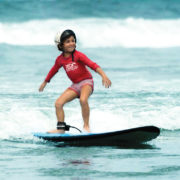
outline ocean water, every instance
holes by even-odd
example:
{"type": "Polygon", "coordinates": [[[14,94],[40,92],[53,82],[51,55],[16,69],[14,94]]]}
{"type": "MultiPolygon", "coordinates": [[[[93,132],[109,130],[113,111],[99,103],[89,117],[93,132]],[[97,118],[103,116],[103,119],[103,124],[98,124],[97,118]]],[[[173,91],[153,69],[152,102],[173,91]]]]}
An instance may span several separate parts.
{"type": "MultiPolygon", "coordinates": [[[[175,180],[180,178],[180,93],[180,38],[180,2],[176,0],[171,1],[167,0],[113,0],[109,1],[95,0],[71,0],[64,2],[56,0],[31,1],[21,0],[5,0],[0,2],[0,138],[0,179],[34,179],[41,180],[70,179],[74,180],[111,179],[171,179],[175,180]],[[43,132],[56,127],[56,119],[54,107],[54,102],[59,96],[71,83],[62,68],[47,86],[43,93],[39,93],[38,89],[54,62],[59,53],[54,44],[54,37],[57,31],[62,31],[68,28],[74,30],[77,36],[77,50],[81,51],[102,67],[112,82],[112,87],[108,89],[103,88],[100,76],[92,71],[95,84],[95,90],[89,101],[91,109],[90,122],[92,132],[103,132],[131,128],[148,125],[153,125],[161,128],[161,133],[158,138],[144,145],[130,148],[126,147],[59,147],[54,144],[45,142],[33,137],[32,132],[43,132]]],[[[82,119],[79,101],[75,100],[64,107],[67,123],[82,129],[82,119]]],[[[77,133],[73,129],[71,133],[77,133]]]]}

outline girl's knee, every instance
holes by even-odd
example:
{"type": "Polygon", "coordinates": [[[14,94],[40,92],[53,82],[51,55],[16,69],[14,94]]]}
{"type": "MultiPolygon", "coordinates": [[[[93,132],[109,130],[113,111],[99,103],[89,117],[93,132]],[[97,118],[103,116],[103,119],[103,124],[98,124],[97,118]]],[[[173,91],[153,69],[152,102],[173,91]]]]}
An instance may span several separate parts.
{"type": "Polygon", "coordinates": [[[55,105],[56,109],[57,107],[58,109],[63,107],[64,103],[60,102],[62,101],[56,100],[55,105]]]}
{"type": "Polygon", "coordinates": [[[84,98],[80,98],[80,103],[81,105],[85,105],[88,104],[88,99],[84,98]]]}

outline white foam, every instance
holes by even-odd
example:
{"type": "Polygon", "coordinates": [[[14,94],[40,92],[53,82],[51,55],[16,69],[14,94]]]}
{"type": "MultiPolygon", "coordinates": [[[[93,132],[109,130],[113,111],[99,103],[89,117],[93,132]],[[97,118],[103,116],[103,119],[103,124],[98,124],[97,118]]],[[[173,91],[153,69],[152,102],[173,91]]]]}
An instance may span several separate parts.
{"type": "Polygon", "coordinates": [[[19,107],[21,106],[14,105],[8,112],[0,112],[0,120],[1,118],[0,125],[0,138],[3,139],[8,139],[11,137],[16,137],[20,138],[21,136],[28,135],[32,134],[32,132],[39,131],[47,131],[51,123],[47,117],[42,112],[32,108],[23,108],[23,106],[19,107]]]}
{"type": "MultiPolygon", "coordinates": [[[[166,129],[171,130],[175,130],[180,129],[180,123],[179,119],[180,113],[180,107],[173,107],[169,108],[165,107],[158,110],[153,110],[138,112],[134,112],[121,109],[110,110],[106,109],[91,109],[90,123],[92,132],[105,132],[110,131],[121,130],[140,126],[153,125],[166,129]]],[[[16,138],[33,139],[32,132],[45,132],[56,127],[56,119],[54,109],[39,109],[27,107],[23,107],[19,105],[15,105],[9,112],[0,112],[0,139],[7,139],[16,138]],[[46,111],[46,113],[43,112],[46,111]]],[[[80,107],[75,107],[71,108],[65,108],[66,122],[71,125],[77,127],[82,130],[83,124],[80,107]]],[[[72,129],[71,132],[74,133],[78,133],[77,131],[72,129]]]]}
{"type": "Polygon", "coordinates": [[[113,47],[117,46],[126,47],[144,47],[159,48],[180,46],[180,30],[180,19],[166,20],[159,20],[137,19],[132,18],[122,19],[112,19],[90,18],[86,18],[82,19],[62,20],[55,19],[43,20],[34,20],[21,23],[0,23],[0,43],[4,43],[16,45],[54,45],[54,37],[57,31],[61,30],[62,31],[66,29],[73,29],[77,35],[78,39],[78,45],[84,47],[89,47],[93,48],[102,47],[113,47]]]}
{"type": "Polygon", "coordinates": [[[144,111],[140,112],[124,111],[120,109],[117,110],[112,112],[113,111],[102,111],[96,110],[92,112],[92,118],[91,116],[92,121],[91,123],[93,131],[98,132],[102,132],[120,130],[137,127],[142,126],[146,126],[153,125],[164,129],[171,130],[179,130],[180,128],[179,115],[180,117],[180,108],[178,107],[174,107],[172,108],[163,108],[159,110],[152,110],[144,112],[144,111]]]}

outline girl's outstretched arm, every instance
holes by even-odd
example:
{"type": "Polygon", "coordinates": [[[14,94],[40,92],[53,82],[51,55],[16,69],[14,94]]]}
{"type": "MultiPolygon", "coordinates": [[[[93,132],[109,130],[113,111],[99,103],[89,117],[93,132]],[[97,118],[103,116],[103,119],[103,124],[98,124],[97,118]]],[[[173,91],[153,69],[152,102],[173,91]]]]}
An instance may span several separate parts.
{"type": "Polygon", "coordinates": [[[111,85],[112,84],[110,80],[105,73],[99,66],[96,70],[96,71],[102,78],[102,84],[107,88],[109,88],[111,85]]]}
{"type": "Polygon", "coordinates": [[[44,81],[41,85],[39,89],[39,92],[42,92],[47,84],[49,81],[50,83],[51,78],[56,74],[61,67],[62,65],[61,66],[59,62],[58,61],[60,56],[58,56],[56,60],[54,65],[49,72],[44,81]]]}

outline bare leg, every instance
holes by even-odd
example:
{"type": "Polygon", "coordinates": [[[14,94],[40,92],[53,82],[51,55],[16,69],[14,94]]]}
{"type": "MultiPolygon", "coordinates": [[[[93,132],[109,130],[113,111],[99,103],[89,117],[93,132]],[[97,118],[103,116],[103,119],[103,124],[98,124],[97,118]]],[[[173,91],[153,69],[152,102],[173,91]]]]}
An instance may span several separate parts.
{"type": "MultiPolygon", "coordinates": [[[[76,94],[73,90],[69,89],[68,89],[56,100],[55,105],[56,111],[57,121],[60,122],[64,122],[64,117],[65,117],[63,108],[64,104],[65,104],[70,101],[71,101],[76,98],[78,97],[77,92],[76,94]]],[[[55,130],[48,131],[48,133],[64,133],[64,130],[59,130],[55,129],[55,130]]]]}
{"type": "Polygon", "coordinates": [[[85,131],[90,132],[89,121],[90,111],[89,107],[88,100],[89,97],[92,92],[92,87],[90,85],[87,85],[83,86],[81,90],[80,101],[81,106],[82,110],[82,116],[84,121],[84,125],[83,127],[85,131]]]}

